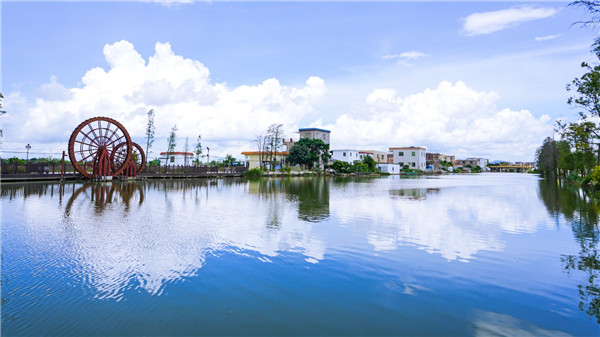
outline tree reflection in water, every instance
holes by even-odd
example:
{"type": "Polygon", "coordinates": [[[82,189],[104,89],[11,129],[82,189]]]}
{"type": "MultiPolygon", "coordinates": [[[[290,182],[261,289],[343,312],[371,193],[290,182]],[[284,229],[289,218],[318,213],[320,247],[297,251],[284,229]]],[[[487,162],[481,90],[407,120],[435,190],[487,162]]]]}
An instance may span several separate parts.
{"type": "Polygon", "coordinates": [[[558,183],[554,181],[540,180],[540,194],[549,213],[556,217],[563,215],[571,226],[581,250],[578,255],[562,255],[561,260],[567,273],[571,273],[577,270],[586,274],[587,283],[578,285],[580,297],[579,309],[596,318],[600,324],[600,256],[598,251],[599,231],[599,219],[598,215],[600,208],[600,202],[589,197],[578,188],[558,183]]]}
{"type": "MultiPolygon", "coordinates": [[[[249,192],[260,195],[262,198],[276,200],[279,194],[283,193],[287,199],[298,204],[298,218],[305,221],[312,222],[319,222],[329,217],[330,213],[330,179],[326,177],[320,177],[300,178],[296,177],[294,178],[274,179],[266,178],[254,179],[249,181],[249,192]]],[[[279,223],[279,217],[276,206],[271,213],[269,210],[270,218],[267,227],[277,227],[279,223]]]]}

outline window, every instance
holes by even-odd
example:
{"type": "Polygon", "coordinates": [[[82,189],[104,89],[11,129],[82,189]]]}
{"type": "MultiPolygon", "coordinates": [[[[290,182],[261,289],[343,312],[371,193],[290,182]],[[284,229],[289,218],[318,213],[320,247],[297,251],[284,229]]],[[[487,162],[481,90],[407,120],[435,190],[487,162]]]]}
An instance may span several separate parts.
{"type": "Polygon", "coordinates": [[[170,157],[170,162],[173,163],[174,163],[175,159],[175,157],[173,156],[170,157]]]}
{"type": "Polygon", "coordinates": [[[415,167],[415,163],[413,161],[412,166],[413,167],[415,167]]]}
{"type": "Polygon", "coordinates": [[[415,152],[413,150],[412,154],[413,158],[415,156],[415,152]]]}
{"type": "Polygon", "coordinates": [[[404,166],[403,162],[399,162],[400,167],[401,166],[404,166]]]}
{"type": "Polygon", "coordinates": [[[404,156],[404,153],[401,151],[399,151],[398,154],[398,156],[404,156]]]}
{"type": "Polygon", "coordinates": [[[346,152],[343,152],[343,156],[346,156],[346,152]]]}

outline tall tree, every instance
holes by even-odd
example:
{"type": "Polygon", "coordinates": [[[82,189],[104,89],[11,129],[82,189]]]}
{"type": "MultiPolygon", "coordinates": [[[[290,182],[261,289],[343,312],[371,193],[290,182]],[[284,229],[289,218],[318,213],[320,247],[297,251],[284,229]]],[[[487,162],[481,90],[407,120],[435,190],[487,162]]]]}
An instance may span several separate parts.
{"type": "Polygon", "coordinates": [[[262,169],[263,165],[263,161],[264,145],[264,136],[262,135],[257,135],[254,140],[255,146],[256,144],[259,160],[259,165],[262,169]]]}
{"type": "MultiPolygon", "coordinates": [[[[1,92],[0,94],[0,116],[6,113],[6,111],[2,110],[2,104],[3,96],[1,92]]],[[[3,137],[3,131],[4,130],[0,129],[0,144],[1,142],[1,141],[3,137]]]]}
{"type": "Polygon", "coordinates": [[[303,142],[298,141],[294,144],[290,150],[289,154],[287,159],[290,165],[311,165],[308,167],[312,167],[312,163],[314,163],[315,158],[311,155],[309,146],[303,142]]]}
{"type": "Polygon", "coordinates": [[[170,157],[171,159],[172,157],[172,153],[174,152],[176,145],[176,133],[178,130],[176,125],[174,125],[171,130],[171,132],[168,139],[167,161],[168,163],[170,157]]]}
{"type": "Polygon", "coordinates": [[[568,92],[573,92],[572,96],[568,98],[568,104],[575,106],[583,110],[578,112],[582,118],[595,117],[600,117],[600,64],[591,65],[584,61],[580,66],[587,71],[579,78],[575,78],[571,83],[566,86],[568,92]]]}
{"type": "Polygon", "coordinates": [[[538,167],[543,177],[548,177],[552,175],[556,180],[557,176],[557,156],[556,141],[550,137],[547,137],[542,145],[537,149],[536,154],[536,160],[538,164],[538,167]]]}
{"type": "Polygon", "coordinates": [[[188,156],[187,156],[189,149],[189,145],[188,147],[189,141],[188,143],[189,139],[187,136],[186,139],[184,149],[184,165],[187,166],[188,161],[187,163],[188,156]]]}
{"type": "MultiPolygon", "coordinates": [[[[283,124],[273,124],[268,127],[267,134],[269,145],[270,154],[268,159],[271,164],[276,160],[276,154],[281,146],[282,134],[282,130],[283,124]]],[[[274,169],[274,165],[272,165],[272,169],[274,169]]]]}
{"type": "Polygon", "coordinates": [[[152,109],[147,112],[147,116],[148,120],[146,130],[146,158],[149,158],[150,150],[151,147],[154,141],[155,129],[154,119],[155,115],[154,109],[152,109]]]}
{"type": "Polygon", "coordinates": [[[199,134],[197,138],[197,141],[195,145],[195,150],[194,152],[196,156],[195,162],[197,166],[200,162],[200,155],[202,154],[201,135],[199,134]]]}
{"type": "Polygon", "coordinates": [[[331,156],[329,152],[329,145],[318,139],[302,138],[297,142],[296,142],[290,150],[288,158],[289,163],[293,165],[299,164],[303,165],[307,165],[309,169],[312,169],[314,165],[318,165],[322,161],[327,162],[331,156]],[[296,146],[300,146],[297,149],[296,146]]]}

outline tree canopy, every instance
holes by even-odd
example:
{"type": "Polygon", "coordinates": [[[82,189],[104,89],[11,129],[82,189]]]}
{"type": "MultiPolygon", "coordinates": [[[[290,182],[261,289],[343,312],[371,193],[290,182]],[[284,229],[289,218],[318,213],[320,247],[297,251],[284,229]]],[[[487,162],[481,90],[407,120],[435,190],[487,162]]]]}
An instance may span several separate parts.
{"type": "Polygon", "coordinates": [[[331,156],[329,152],[329,145],[318,139],[302,138],[297,142],[296,142],[290,150],[288,161],[291,165],[295,165],[299,164],[308,166],[311,170],[315,164],[318,164],[322,161],[327,162],[331,156]]]}

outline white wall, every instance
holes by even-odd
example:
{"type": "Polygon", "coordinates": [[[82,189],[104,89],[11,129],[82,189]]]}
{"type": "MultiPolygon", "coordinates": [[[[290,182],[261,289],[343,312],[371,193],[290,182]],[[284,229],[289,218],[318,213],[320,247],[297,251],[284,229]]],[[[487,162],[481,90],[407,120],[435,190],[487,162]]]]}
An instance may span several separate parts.
{"type": "Polygon", "coordinates": [[[398,174],[401,172],[399,171],[403,168],[400,165],[396,164],[389,164],[385,163],[387,164],[377,164],[376,167],[380,169],[382,173],[398,174]]]}
{"type": "Polygon", "coordinates": [[[161,166],[168,165],[186,165],[190,166],[193,165],[193,160],[196,158],[192,155],[188,155],[187,158],[187,165],[185,162],[185,157],[186,156],[177,154],[178,155],[169,155],[168,157],[165,155],[161,155],[160,160],[160,164],[161,166]]]}
{"type": "Polygon", "coordinates": [[[355,160],[360,160],[359,154],[359,150],[333,150],[329,152],[331,152],[332,156],[329,161],[344,161],[352,164],[355,160]]]}
{"type": "Polygon", "coordinates": [[[390,148],[390,150],[393,154],[393,164],[408,165],[410,169],[426,170],[426,150],[422,148],[390,148]]]}

